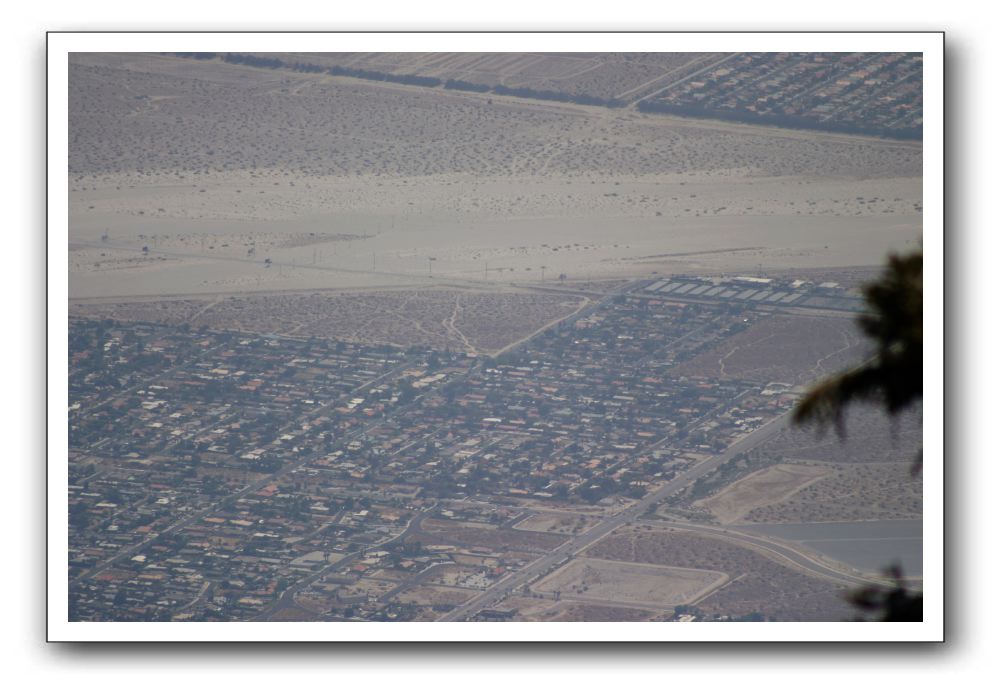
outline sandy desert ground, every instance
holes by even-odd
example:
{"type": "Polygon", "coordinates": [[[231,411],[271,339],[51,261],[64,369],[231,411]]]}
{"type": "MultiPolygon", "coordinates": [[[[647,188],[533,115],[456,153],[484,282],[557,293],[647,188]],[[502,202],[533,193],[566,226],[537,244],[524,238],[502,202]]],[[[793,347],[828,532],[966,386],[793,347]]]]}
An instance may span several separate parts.
{"type": "Polygon", "coordinates": [[[697,505],[707,508],[721,525],[734,523],[746,516],[752,510],[781,502],[813,483],[832,474],[831,470],[824,466],[814,466],[779,464],[761,470],[733,483],[713,496],[699,501],[697,505]]]}
{"type": "Polygon", "coordinates": [[[725,573],[731,579],[697,604],[703,610],[741,615],[753,611],[773,613],[783,620],[836,620],[849,618],[852,610],[844,602],[837,586],[819,578],[814,578],[773,560],[755,548],[744,547],[715,536],[666,530],[662,525],[639,528],[635,525],[620,529],[590,548],[586,554],[597,558],[646,564],[660,564],[725,573]]]}
{"type": "Polygon", "coordinates": [[[747,330],[726,340],[715,348],[704,352],[673,370],[675,374],[694,376],[725,377],[769,381],[792,385],[802,385],[859,362],[866,350],[866,342],[853,317],[773,315],[757,321],[747,330]]]}
{"type": "Polygon", "coordinates": [[[533,584],[533,590],[538,593],[594,602],[599,601],[650,607],[667,608],[680,604],[692,602],[729,580],[726,575],[718,572],[651,564],[629,563],[589,558],[577,558],[533,584]]]}
{"type": "Polygon", "coordinates": [[[585,298],[559,294],[521,291],[488,292],[461,288],[407,289],[401,290],[238,294],[206,299],[196,296],[184,298],[137,300],[130,298],[71,302],[70,311],[75,316],[149,322],[169,325],[305,337],[318,337],[362,343],[388,344],[403,347],[418,346],[494,355],[536,332],[565,318],[585,306],[585,298]]]}
{"type": "Polygon", "coordinates": [[[885,252],[912,244],[921,237],[921,148],[920,144],[643,115],[630,111],[439,90],[152,55],[76,54],[70,61],[69,278],[70,298],[177,295],[421,285],[453,280],[485,285],[559,278],[602,279],[696,270],[801,269],[879,264],[885,252]]]}

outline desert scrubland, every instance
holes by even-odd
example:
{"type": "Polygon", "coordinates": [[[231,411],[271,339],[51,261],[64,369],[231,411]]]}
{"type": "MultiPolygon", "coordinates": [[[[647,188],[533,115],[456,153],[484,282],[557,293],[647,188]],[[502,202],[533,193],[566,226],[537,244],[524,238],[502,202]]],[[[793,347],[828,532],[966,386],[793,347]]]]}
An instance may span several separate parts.
{"type": "Polygon", "coordinates": [[[894,421],[873,409],[858,406],[845,416],[841,435],[832,430],[825,432],[812,428],[789,428],[772,438],[759,449],[769,462],[780,461],[765,469],[749,473],[714,496],[699,502],[724,523],[765,523],[898,520],[920,518],[922,514],[922,482],[910,472],[922,446],[921,410],[916,410],[894,421]]]}
{"type": "Polygon", "coordinates": [[[557,279],[633,278],[654,272],[810,268],[877,264],[885,252],[915,242],[921,234],[921,145],[914,143],[644,115],[627,108],[613,109],[401,85],[143,54],[76,54],[70,60],[70,298],[88,298],[427,285],[455,281],[489,285],[557,279]]]}
{"type": "Polygon", "coordinates": [[[646,527],[630,526],[614,533],[591,548],[587,555],[597,558],[642,564],[664,564],[727,574],[729,580],[701,599],[695,599],[701,609],[715,609],[740,615],[753,611],[767,614],[775,613],[783,619],[836,620],[850,615],[850,608],[844,605],[835,585],[824,580],[802,574],[761,550],[736,544],[710,534],[689,534],[660,527],[646,527]]]}
{"type": "Polygon", "coordinates": [[[354,342],[451,349],[474,353],[496,353],[578,310],[586,304],[585,298],[537,292],[487,292],[476,290],[428,288],[366,292],[301,292],[281,294],[235,295],[204,299],[198,298],[79,302],[71,308],[75,315],[118,320],[136,320],[199,329],[231,329],[255,333],[328,338],[354,342]]]}

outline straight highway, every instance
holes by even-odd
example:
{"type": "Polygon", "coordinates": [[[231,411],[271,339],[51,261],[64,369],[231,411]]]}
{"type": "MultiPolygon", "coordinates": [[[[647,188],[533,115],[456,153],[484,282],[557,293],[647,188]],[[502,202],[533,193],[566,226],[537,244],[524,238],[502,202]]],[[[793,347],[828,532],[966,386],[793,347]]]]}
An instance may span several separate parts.
{"type": "Polygon", "coordinates": [[[459,621],[467,619],[521,587],[535,580],[551,570],[571,559],[574,555],[598,542],[621,527],[634,521],[656,504],[661,502],[741,454],[749,451],[771,437],[790,423],[790,415],[786,414],[776,418],[733,444],[721,454],[706,459],[615,515],[607,517],[585,532],[574,537],[562,545],[494,584],[481,594],[443,616],[441,621],[459,621]]]}

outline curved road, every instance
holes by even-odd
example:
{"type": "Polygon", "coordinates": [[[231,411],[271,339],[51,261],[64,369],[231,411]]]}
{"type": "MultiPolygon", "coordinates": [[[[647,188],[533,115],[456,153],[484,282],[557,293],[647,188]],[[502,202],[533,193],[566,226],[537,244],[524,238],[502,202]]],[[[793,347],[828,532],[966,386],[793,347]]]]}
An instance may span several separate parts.
{"type": "Polygon", "coordinates": [[[871,583],[882,585],[894,585],[888,581],[871,576],[859,575],[852,570],[847,572],[827,564],[819,559],[811,552],[804,552],[792,543],[716,526],[664,521],[655,523],[651,522],[651,526],[673,528],[699,532],[729,539],[751,547],[758,547],[765,551],[770,552],[785,559],[790,565],[800,567],[803,571],[813,573],[829,580],[853,586],[871,583]]]}
{"type": "Polygon", "coordinates": [[[497,582],[480,595],[442,617],[441,621],[460,621],[497,602],[519,587],[535,580],[554,568],[564,563],[582,550],[594,544],[619,528],[634,521],[651,507],[741,454],[752,449],[786,426],[790,420],[787,414],[776,418],[733,444],[721,454],[708,458],[615,515],[607,517],[584,533],[576,536],[544,556],[497,582]]]}

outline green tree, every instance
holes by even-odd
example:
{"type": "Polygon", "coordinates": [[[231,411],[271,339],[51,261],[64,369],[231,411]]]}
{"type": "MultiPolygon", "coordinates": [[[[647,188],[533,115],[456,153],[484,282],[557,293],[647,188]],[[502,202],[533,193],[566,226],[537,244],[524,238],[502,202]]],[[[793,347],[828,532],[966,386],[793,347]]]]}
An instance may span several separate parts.
{"type": "MultiPolygon", "coordinates": [[[[883,405],[889,415],[897,415],[921,399],[923,380],[922,338],[923,334],[922,250],[902,255],[891,255],[882,277],[863,288],[868,311],[859,321],[861,329],[873,343],[872,352],[866,361],[831,377],[814,387],[797,406],[794,419],[799,424],[833,425],[842,438],[844,411],[851,403],[864,401],[883,405]]],[[[865,587],[849,596],[852,604],[883,621],[922,621],[923,593],[912,591],[906,585],[897,566],[888,569],[888,574],[895,583],[895,588],[865,587]]],[[[917,475],[922,465],[921,450],[911,471],[917,475]]]]}

